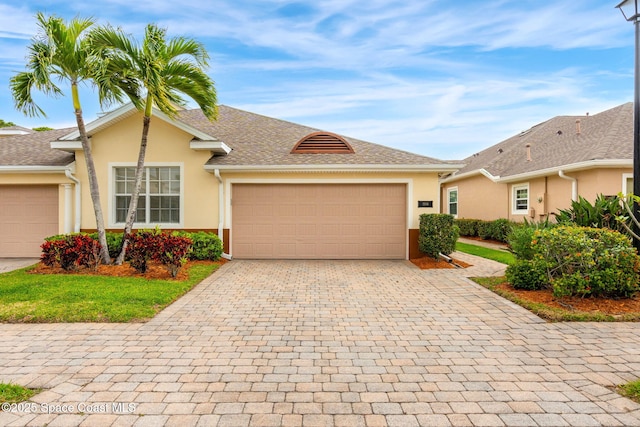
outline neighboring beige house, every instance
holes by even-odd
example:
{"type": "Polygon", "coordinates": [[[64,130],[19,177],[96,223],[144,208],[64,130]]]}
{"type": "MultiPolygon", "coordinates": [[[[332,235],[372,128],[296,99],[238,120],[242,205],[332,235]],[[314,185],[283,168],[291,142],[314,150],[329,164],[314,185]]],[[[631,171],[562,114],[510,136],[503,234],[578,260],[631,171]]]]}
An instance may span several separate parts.
{"type": "Polygon", "coordinates": [[[633,103],[627,103],[595,115],[577,116],[558,116],[484,150],[462,161],[467,165],[441,180],[442,212],[450,213],[459,218],[469,218],[487,220],[506,218],[516,221],[543,219],[561,209],[570,207],[572,201],[581,196],[593,203],[598,194],[611,195],[632,193],[633,143],[633,103]]]}
{"type": "MultiPolygon", "coordinates": [[[[419,214],[439,212],[439,176],[453,172],[462,166],[220,105],[218,121],[210,123],[199,110],[182,110],[175,121],[156,111],[151,126],[143,188],[135,227],[214,231],[223,238],[226,252],[235,258],[360,259],[405,259],[418,255],[417,240],[419,214]]],[[[38,256],[43,238],[52,234],[96,230],[83,152],[75,128],[0,137],[0,257],[38,256]]],[[[125,105],[88,124],[107,229],[121,230],[128,205],[141,131],[141,115],[130,105],[125,105]]]]}

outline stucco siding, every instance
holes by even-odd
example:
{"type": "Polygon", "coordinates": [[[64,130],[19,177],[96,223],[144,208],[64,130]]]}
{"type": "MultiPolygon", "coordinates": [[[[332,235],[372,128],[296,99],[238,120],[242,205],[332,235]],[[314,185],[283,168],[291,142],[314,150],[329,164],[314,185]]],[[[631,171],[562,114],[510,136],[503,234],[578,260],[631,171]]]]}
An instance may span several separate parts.
{"type": "MultiPolygon", "coordinates": [[[[572,200],[572,181],[555,174],[547,176],[506,183],[495,183],[481,175],[442,184],[441,189],[442,205],[441,212],[447,212],[447,198],[448,190],[452,188],[458,188],[458,218],[472,218],[486,220],[493,220],[499,218],[507,218],[514,221],[520,222],[524,220],[543,220],[548,216],[552,221],[559,210],[570,208],[572,200]],[[514,186],[527,186],[529,190],[529,208],[534,212],[522,213],[514,213],[513,202],[514,186]]],[[[602,168],[573,172],[567,172],[566,176],[577,180],[577,193],[592,203],[600,193],[606,196],[619,194],[623,189],[623,183],[624,177],[632,173],[632,169],[624,168],[602,168]]]]}
{"type": "MultiPolygon", "coordinates": [[[[189,229],[212,229],[218,227],[217,181],[213,174],[204,170],[204,165],[211,155],[209,151],[195,151],[188,146],[192,136],[161,120],[152,118],[145,161],[145,165],[180,165],[182,169],[182,178],[184,191],[181,198],[184,216],[181,227],[189,229]]],[[[113,182],[112,171],[114,166],[135,166],[137,161],[142,125],[141,115],[136,115],[123,120],[116,125],[105,129],[92,137],[92,149],[100,190],[101,201],[105,222],[109,228],[121,228],[122,224],[115,224],[113,201],[113,182]]],[[[84,184],[82,190],[82,229],[96,229],[95,220],[88,182],[84,153],[80,151],[76,153],[78,168],[77,176],[84,184]]]]}
{"type": "Polygon", "coordinates": [[[494,183],[486,177],[481,175],[475,176],[444,184],[442,193],[443,207],[443,212],[447,213],[447,191],[451,188],[457,187],[458,191],[458,218],[489,220],[508,217],[509,196],[508,192],[507,185],[494,183]]]}

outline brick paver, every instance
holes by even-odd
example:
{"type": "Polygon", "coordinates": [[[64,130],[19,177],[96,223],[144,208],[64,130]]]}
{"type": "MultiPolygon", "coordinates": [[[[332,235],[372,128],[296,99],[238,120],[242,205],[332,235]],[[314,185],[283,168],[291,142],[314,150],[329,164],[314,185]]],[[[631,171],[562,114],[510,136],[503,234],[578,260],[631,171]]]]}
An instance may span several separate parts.
{"type": "Polygon", "coordinates": [[[610,387],[637,378],[640,372],[640,330],[635,323],[546,323],[530,313],[471,282],[465,276],[499,274],[504,266],[466,257],[477,266],[462,270],[423,271],[404,261],[231,261],[147,324],[0,324],[0,381],[46,389],[25,405],[0,413],[0,425],[77,425],[106,426],[129,425],[256,425],[327,425],[331,426],[422,425],[508,426],[513,425],[640,425],[640,406],[614,393],[610,387]]]}

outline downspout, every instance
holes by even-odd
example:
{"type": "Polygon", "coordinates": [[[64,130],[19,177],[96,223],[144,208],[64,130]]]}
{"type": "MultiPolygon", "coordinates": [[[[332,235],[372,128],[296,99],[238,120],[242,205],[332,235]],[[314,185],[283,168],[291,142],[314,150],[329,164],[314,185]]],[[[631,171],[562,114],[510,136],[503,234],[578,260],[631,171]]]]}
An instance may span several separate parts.
{"type": "MultiPolygon", "coordinates": [[[[217,179],[219,183],[219,193],[218,197],[219,207],[219,215],[218,236],[222,243],[224,248],[224,233],[223,235],[224,215],[225,210],[224,201],[224,190],[223,181],[220,174],[219,169],[215,169],[214,174],[217,179]]],[[[231,260],[231,255],[223,252],[222,257],[226,259],[231,260]]]]}
{"type": "Polygon", "coordinates": [[[65,176],[75,183],[75,217],[74,232],[80,232],[81,226],[81,184],[80,180],[73,176],[70,168],[66,168],[65,171],[65,176]]]}
{"type": "Polygon", "coordinates": [[[572,201],[577,201],[578,199],[578,183],[576,178],[565,175],[563,171],[559,170],[558,174],[560,178],[568,180],[572,182],[572,201]]]}

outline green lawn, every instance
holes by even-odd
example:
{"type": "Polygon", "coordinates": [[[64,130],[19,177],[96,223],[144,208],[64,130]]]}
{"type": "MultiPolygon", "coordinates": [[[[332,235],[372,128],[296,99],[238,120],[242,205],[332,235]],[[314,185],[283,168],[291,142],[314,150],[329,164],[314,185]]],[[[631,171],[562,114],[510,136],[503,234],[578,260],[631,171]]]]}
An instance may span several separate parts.
{"type": "Polygon", "coordinates": [[[479,256],[484,258],[493,260],[505,264],[511,264],[515,262],[515,258],[513,254],[509,252],[502,250],[498,250],[460,242],[456,242],[456,250],[462,252],[473,255],[479,256]]]}
{"type": "Polygon", "coordinates": [[[149,280],[144,278],[118,277],[72,274],[28,274],[29,268],[0,274],[0,322],[23,323],[76,322],[127,322],[146,321],[184,294],[218,268],[217,264],[194,264],[189,271],[189,279],[184,281],[172,280],[149,280]]]}

